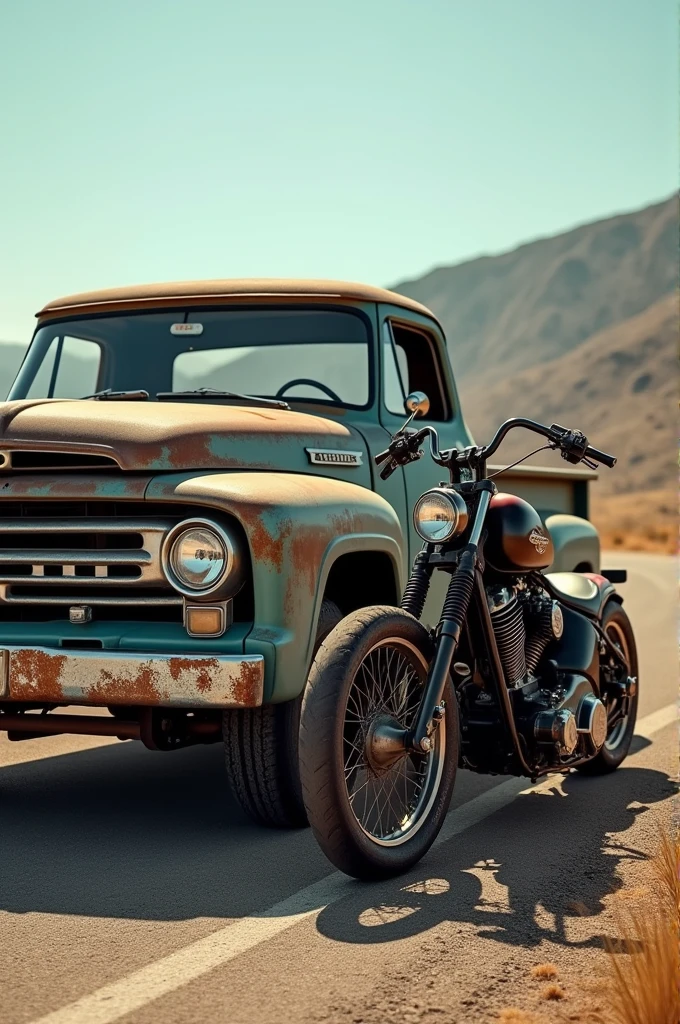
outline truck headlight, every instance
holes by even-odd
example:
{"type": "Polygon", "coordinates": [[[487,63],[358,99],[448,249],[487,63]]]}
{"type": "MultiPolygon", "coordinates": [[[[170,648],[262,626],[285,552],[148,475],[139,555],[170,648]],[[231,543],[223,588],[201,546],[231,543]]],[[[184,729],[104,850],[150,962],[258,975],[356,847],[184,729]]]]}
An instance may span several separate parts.
{"type": "Polygon", "coordinates": [[[429,490],[419,498],[414,509],[413,518],[416,531],[420,537],[428,543],[441,544],[464,532],[468,522],[467,506],[461,495],[456,491],[443,488],[429,490]]]}
{"type": "Polygon", "coordinates": [[[186,596],[196,598],[214,595],[227,589],[233,593],[238,587],[227,586],[237,566],[234,548],[228,534],[217,524],[209,520],[190,520],[177,525],[166,536],[163,547],[162,560],[165,575],[176,590],[186,596]]]}

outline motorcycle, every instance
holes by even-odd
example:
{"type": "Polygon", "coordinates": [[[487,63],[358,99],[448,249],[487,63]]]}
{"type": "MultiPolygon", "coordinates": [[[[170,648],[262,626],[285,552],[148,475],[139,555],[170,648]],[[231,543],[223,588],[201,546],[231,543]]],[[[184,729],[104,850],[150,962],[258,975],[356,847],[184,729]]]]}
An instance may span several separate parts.
{"type": "Polygon", "coordinates": [[[526,776],[533,781],[549,773],[601,774],[615,770],[628,754],[634,730],[638,700],[637,657],[633,630],[613,583],[625,581],[625,573],[548,573],[554,554],[552,539],[534,508],[526,500],[499,491],[486,466],[510,430],[520,427],[537,433],[570,464],[615,466],[616,458],[592,447],[582,432],[518,417],[504,422],[488,445],[441,451],[435,427],[412,428],[412,419],[428,410],[427,396],[416,392],[405,400],[409,418],[375,460],[384,478],[422,457],[426,441],[431,459],[449,472],[449,483],[429,489],[415,502],[414,527],[424,543],[413,564],[400,607],[365,607],[343,618],[318,651],[303,698],[300,725],[300,767],[304,801],[314,834],[327,857],[341,870],[362,880],[384,878],[409,870],[430,848],[447,814],[459,766],[482,774],[526,776]],[[420,620],[434,571],[451,575],[437,628],[429,632],[420,620]]]}

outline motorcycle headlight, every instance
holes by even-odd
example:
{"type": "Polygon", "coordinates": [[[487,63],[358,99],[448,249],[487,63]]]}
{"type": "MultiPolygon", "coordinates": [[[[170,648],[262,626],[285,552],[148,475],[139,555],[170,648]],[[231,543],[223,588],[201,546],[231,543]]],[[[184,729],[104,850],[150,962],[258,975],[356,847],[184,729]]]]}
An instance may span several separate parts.
{"type": "Polygon", "coordinates": [[[464,532],[468,522],[467,506],[461,495],[456,491],[439,488],[424,493],[416,503],[413,516],[415,529],[419,536],[428,543],[441,544],[464,532]]]}
{"type": "Polygon", "coordinates": [[[223,589],[234,567],[234,549],[229,537],[221,527],[211,521],[196,520],[177,524],[166,537],[163,550],[163,568],[170,582],[180,593],[194,598],[203,596],[214,595],[216,591],[223,589]]]}

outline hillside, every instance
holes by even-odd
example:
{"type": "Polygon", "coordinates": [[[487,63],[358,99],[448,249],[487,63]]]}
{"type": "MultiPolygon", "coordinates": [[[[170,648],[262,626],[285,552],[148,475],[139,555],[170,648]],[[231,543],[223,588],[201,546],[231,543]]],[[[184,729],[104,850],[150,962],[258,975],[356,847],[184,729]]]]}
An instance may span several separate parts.
{"type": "MultiPolygon", "coordinates": [[[[593,513],[608,543],[675,549],[676,525],[678,274],[677,249],[678,227],[677,201],[673,198],[640,211],[581,226],[565,234],[524,245],[513,252],[434,271],[417,280],[398,284],[395,289],[428,305],[439,317],[445,329],[467,421],[477,441],[487,439],[502,420],[515,414],[582,428],[597,447],[617,454],[620,462],[613,471],[602,469],[593,493],[593,513]],[[628,495],[646,491],[645,507],[628,495]]],[[[510,437],[496,458],[509,461],[536,446],[536,439],[522,431],[510,437]]],[[[543,453],[532,461],[556,465],[555,453],[543,453]]]]}
{"type": "Polygon", "coordinates": [[[675,197],[645,209],[587,224],[560,235],[528,243],[511,252],[437,269],[418,279],[397,284],[393,289],[418,300],[434,311],[445,328],[459,381],[474,377],[490,384],[518,371],[562,356],[602,329],[643,312],[677,285],[678,214],[675,197]]]}

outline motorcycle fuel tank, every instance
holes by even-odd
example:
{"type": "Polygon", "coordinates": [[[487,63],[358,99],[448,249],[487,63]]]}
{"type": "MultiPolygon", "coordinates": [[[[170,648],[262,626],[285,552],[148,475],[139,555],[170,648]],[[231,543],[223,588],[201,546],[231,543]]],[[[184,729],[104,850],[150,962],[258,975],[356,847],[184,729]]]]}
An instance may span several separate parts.
{"type": "Polygon", "coordinates": [[[499,572],[516,573],[545,569],[554,561],[554,548],[552,540],[535,509],[526,500],[512,494],[498,493],[491,500],[486,522],[488,534],[484,549],[485,559],[492,568],[499,572]]]}

